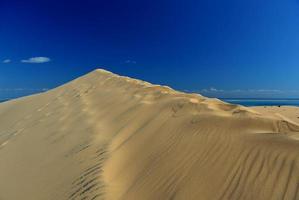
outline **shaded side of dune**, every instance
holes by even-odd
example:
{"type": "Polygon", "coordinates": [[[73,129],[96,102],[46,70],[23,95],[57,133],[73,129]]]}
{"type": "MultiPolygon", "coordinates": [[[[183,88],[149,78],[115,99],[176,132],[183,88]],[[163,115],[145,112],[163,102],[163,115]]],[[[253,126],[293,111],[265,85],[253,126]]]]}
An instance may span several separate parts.
{"type": "Polygon", "coordinates": [[[216,99],[209,99],[196,94],[185,94],[163,86],[155,85],[139,80],[119,76],[103,70],[97,70],[89,74],[48,92],[0,104],[0,199],[8,200],[19,199],[50,199],[89,200],[106,199],[113,200],[126,199],[130,200],[183,199],[193,200],[250,199],[262,200],[269,199],[298,199],[299,173],[299,143],[297,139],[299,134],[299,126],[279,116],[261,114],[241,106],[227,104],[216,99]]]}

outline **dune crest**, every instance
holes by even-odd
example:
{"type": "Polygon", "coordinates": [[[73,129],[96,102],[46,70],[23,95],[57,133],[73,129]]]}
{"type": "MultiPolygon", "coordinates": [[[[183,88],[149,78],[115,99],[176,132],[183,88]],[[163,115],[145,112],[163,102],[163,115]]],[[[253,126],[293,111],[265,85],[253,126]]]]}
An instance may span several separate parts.
{"type": "Polygon", "coordinates": [[[40,94],[18,99],[0,104],[0,200],[22,200],[97,200],[101,199],[114,200],[187,200],[234,200],[299,199],[299,140],[299,125],[278,115],[263,114],[253,109],[225,103],[217,99],[210,99],[197,94],[188,94],[176,91],[166,86],[154,85],[144,81],[116,75],[108,71],[99,69],[53,90],[40,94]]]}

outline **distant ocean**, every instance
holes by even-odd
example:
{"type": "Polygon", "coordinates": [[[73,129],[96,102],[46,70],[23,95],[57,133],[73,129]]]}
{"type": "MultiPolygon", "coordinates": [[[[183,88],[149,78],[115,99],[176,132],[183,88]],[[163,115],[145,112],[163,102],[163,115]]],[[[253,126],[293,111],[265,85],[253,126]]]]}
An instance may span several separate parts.
{"type": "Polygon", "coordinates": [[[222,100],[229,103],[235,104],[239,104],[245,106],[299,106],[299,99],[263,99],[245,98],[224,98],[220,100],[222,100]]]}
{"type": "Polygon", "coordinates": [[[8,101],[8,99],[0,99],[0,103],[3,102],[8,101]]]}

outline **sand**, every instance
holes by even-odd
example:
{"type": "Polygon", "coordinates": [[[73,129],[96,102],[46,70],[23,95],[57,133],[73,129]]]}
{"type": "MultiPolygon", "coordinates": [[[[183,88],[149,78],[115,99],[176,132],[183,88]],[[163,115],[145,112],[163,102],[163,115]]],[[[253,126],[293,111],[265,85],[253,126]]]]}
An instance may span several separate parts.
{"type": "Polygon", "coordinates": [[[188,94],[175,91],[170,88],[116,75],[103,70],[95,70],[89,74],[48,92],[6,102],[0,104],[0,200],[97,200],[101,199],[114,200],[240,200],[278,200],[282,199],[291,200],[299,199],[299,127],[294,108],[287,108],[290,112],[277,110],[273,111],[228,104],[216,99],[211,99],[195,94],[188,94]]]}
{"type": "Polygon", "coordinates": [[[261,113],[268,115],[275,115],[286,118],[288,121],[292,121],[294,123],[298,123],[299,125],[299,107],[289,106],[259,106],[255,107],[251,107],[255,110],[261,113]]]}

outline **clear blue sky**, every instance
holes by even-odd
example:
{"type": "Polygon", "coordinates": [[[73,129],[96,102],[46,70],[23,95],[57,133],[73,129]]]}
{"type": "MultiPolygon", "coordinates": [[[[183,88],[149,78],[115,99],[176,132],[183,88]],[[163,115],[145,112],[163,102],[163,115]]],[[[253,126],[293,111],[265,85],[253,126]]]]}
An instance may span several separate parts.
{"type": "Polygon", "coordinates": [[[120,74],[126,75],[160,84],[165,84],[180,90],[198,92],[208,96],[229,97],[299,97],[299,0],[293,0],[134,0],[86,0],[82,1],[54,0],[0,0],[0,98],[13,97],[33,93],[46,88],[52,88],[97,68],[104,68],[120,74]]]}

